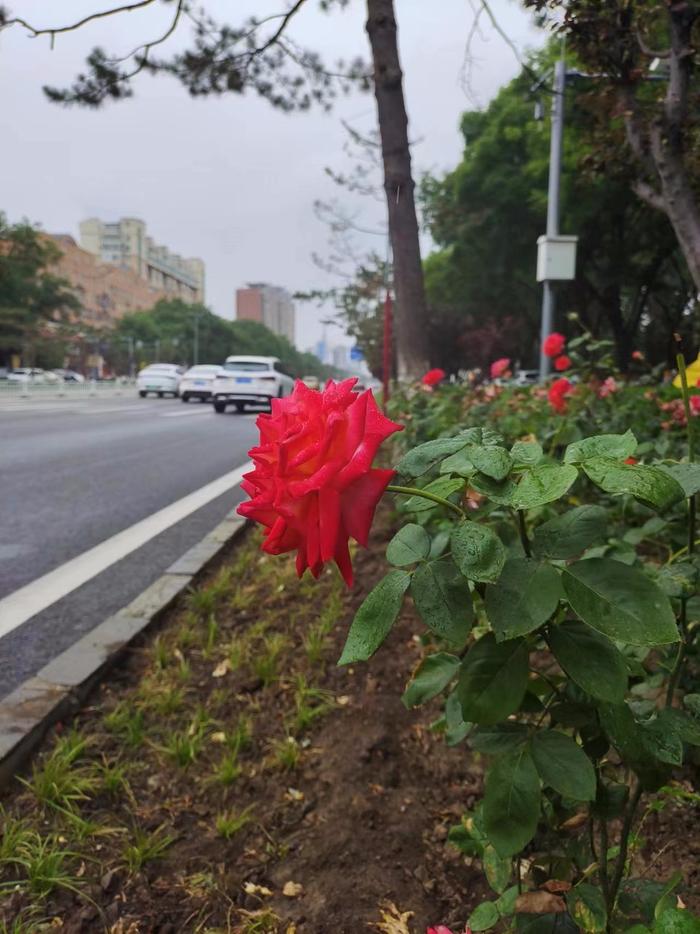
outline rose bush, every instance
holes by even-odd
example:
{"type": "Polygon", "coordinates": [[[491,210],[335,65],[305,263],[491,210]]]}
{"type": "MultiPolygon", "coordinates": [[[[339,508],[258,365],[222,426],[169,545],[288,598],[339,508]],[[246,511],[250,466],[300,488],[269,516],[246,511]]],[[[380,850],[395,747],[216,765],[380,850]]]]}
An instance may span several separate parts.
{"type": "Polygon", "coordinates": [[[643,863],[641,827],[652,811],[700,800],[683,766],[700,744],[700,690],[696,638],[700,628],[700,577],[695,508],[700,485],[700,465],[695,462],[693,403],[687,388],[681,401],[686,423],[675,435],[660,427],[659,393],[616,383],[615,393],[600,394],[605,382],[592,372],[574,388],[567,379],[558,391],[565,407],[550,409],[551,388],[446,387],[435,395],[410,391],[394,398],[392,412],[408,429],[395,439],[403,450],[395,469],[403,484],[392,486],[401,522],[386,551],[390,570],[365,598],[352,622],[339,664],[356,665],[379,650],[409,597],[423,623],[424,658],[410,678],[402,699],[407,708],[444,698],[443,715],[434,723],[449,745],[464,743],[488,762],[483,797],[449,833],[449,842],[471,860],[479,860],[494,895],[474,909],[468,921],[475,932],[493,929],[548,934],[561,931],[690,934],[699,924],[676,899],[683,877],[654,880],[643,863]],[[590,431],[590,426],[615,423],[636,419],[645,435],[639,441],[632,431],[590,431]]]}

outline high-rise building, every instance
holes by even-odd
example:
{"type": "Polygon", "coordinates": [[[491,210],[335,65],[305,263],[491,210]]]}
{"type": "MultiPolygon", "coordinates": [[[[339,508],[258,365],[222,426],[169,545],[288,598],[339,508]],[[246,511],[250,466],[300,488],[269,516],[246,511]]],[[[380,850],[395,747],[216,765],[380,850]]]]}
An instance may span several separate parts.
{"type": "Polygon", "coordinates": [[[295,340],[295,308],[290,294],[283,288],[263,283],[249,283],[247,287],[236,290],[236,319],[259,321],[275,333],[285,337],[293,344],[295,340]]]}
{"type": "Polygon", "coordinates": [[[123,218],[118,221],[106,223],[96,218],[90,218],[80,223],[80,246],[105,262],[134,272],[152,288],[191,303],[203,301],[205,272],[203,260],[195,258],[186,259],[157,244],[147,235],[145,223],[138,218],[123,218]]]}

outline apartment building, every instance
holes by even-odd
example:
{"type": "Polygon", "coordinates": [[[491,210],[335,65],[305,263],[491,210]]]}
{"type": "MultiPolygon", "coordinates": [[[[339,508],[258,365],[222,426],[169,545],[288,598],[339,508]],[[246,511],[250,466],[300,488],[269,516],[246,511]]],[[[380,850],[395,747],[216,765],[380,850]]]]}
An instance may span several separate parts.
{"type": "Polygon", "coordinates": [[[259,321],[275,333],[285,337],[293,344],[295,340],[295,308],[290,294],[284,288],[264,283],[249,283],[247,287],[238,289],[236,293],[236,319],[259,321]]]}
{"type": "Polygon", "coordinates": [[[73,237],[67,234],[45,234],[60,250],[61,255],[51,269],[54,273],[67,281],[81,303],[81,322],[96,328],[110,327],[123,316],[134,311],[150,309],[158,300],[169,297],[164,289],[154,287],[130,268],[125,268],[103,261],[92,253],[78,246],[73,237]]]}
{"type": "Polygon", "coordinates": [[[203,261],[197,258],[185,258],[156,243],[148,234],[145,223],[137,218],[123,218],[115,222],[104,222],[96,218],[89,218],[80,223],[80,246],[104,262],[133,272],[148,285],[169,297],[178,297],[187,302],[204,302],[205,269],[203,261]]]}

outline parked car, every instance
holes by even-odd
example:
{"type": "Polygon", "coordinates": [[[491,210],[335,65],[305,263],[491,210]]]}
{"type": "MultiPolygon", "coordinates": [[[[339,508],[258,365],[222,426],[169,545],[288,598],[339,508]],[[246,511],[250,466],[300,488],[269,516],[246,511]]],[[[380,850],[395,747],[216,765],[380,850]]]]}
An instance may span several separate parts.
{"type": "Polygon", "coordinates": [[[85,377],[76,371],[62,368],[57,368],[52,371],[54,375],[65,382],[72,383],[85,383],[85,377]]]}
{"type": "Polygon", "coordinates": [[[179,386],[185,368],[174,364],[151,364],[140,371],[137,378],[137,386],[140,398],[146,397],[149,392],[155,393],[160,397],[169,394],[176,398],[179,394],[179,386]]]}
{"type": "Polygon", "coordinates": [[[191,398],[203,401],[210,401],[216,376],[224,371],[221,365],[196,365],[187,370],[180,381],[180,398],[183,403],[187,403],[191,398]]]}
{"type": "Polygon", "coordinates": [[[12,370],[8,373],[8,381],[22,383],[43,383],[48,382],[46,371],[40,368],[28,367],[20,367],[12,370]]]}
{"type": "Polygon", "coordinates": [[[525,370],[521,369],[516,372],[513,380],[513,384],[519,386],[528,386],[537,383],[539,376],[539,370],[525,370]]]}
{"type": "Polygon", "coordinates": [[[320,382],[317,376],[312,375],[302,376],[302,381],[308,388],[316,390],[320,390],[320,382]]]}
{"type": "Polygon", "coordinates": [[[233,404],[238,412],[244,412],[246,404],[271,404],[272,399],[287,396],[294,390],[294,380],[282,371],[279,359],[275,357],[251,356],[231,356],[226,359],[222,372],[216,377],[213,392],[213,400],[214,408],[217,413],[224,413],[228,404],[233,404]]]}
{"type": "Polygon", "coordinates": [[[9,370],[7,367],[1,366],[0,367],[0,380],[8,380],[9,370]]]}

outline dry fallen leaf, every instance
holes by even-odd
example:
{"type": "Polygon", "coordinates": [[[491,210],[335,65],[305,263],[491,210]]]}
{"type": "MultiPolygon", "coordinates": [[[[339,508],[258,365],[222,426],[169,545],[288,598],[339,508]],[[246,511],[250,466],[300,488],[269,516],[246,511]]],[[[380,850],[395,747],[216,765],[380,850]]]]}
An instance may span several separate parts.
{"type": "Polygon", "coordinates": [[[249,895],[270,896],[274,893],[267,887],[255,884],[251,882],[246,882],[243,886],[244,891],[249,895]]]}
{"type": "Polygon", "coordinates": [[[341,695],[336,697],[336,701],[339,706],[347,706],[351,701],[351,697],[348,695],[341,695]]]}
{"type": "Polygon", "coordinates": [[[374,928],[383,934],[411,934],[408,925],[408,920],[412,917],[414,913],[410,911],[402,913],[393,902],[388,902],[380,907],[381,921],[369,924],[369,926],[374,928]]]}
{"type": "Polygon", "coordinates": [[[578,829],[586,823],[588,819],[588,815],[587,812],[579,812],[561,824],[561,830],[574,830],[578,829]]]}
{"type": "Polygon", "coordinates": [[[184,656],[182,652],[179,648],[175,648],[173,653],[175,658],[179,663],[183,663],[185,661],[184,656]]]}
{"type": "Polygon", "coordinates": [[[286,797],[290,800],[300,802],[298,801],[303,801],[305,796],[303,792],[294,788],[290,787],[287,790],[286,797]]]}
{"type": "Polygon", "coordinates": [[[216,666],[212,673],[212,677],[216,678],[220,678],[224,676],[232,669],[231,662],[229,658],[225,658],[216,666]]]}
{"type": "Polygon", "coordinates": [[[210,739],[213,743],[222,744],[226,741],[226,733],[222,731],[211,733],[210,739]]]}
{"type": "Polygon", "coordinates": [[[517,913],[534,914],[538,914],[557,913],[566,911],[566,905],[563,899],[558,895],[543,891],[535,891],[522,894],[516,898],[515,909],[517,913]]]}
{"type": "Polygon", "coordinates": [[[284,884],[282,892],[284,896],[291,898],[297,898],[303,893],[303,887],[301,884],[289,881],[284,884]]]}
{"type": "Polygon", "coordinates": [[[543,884],[542,888],[551,893],[558,894],[567,892],[572,888],[572,884],[566,881],[551,879],[543,884]]]}

